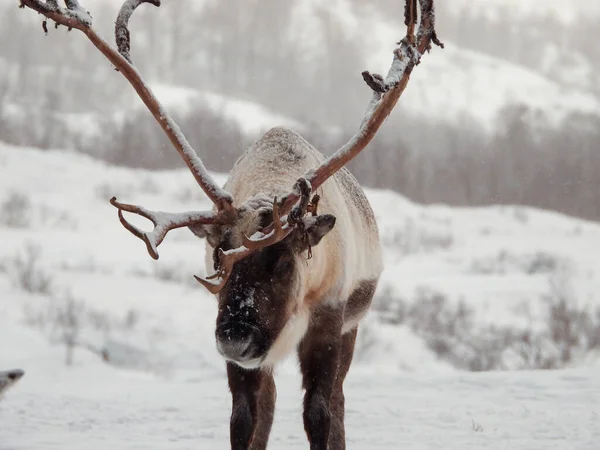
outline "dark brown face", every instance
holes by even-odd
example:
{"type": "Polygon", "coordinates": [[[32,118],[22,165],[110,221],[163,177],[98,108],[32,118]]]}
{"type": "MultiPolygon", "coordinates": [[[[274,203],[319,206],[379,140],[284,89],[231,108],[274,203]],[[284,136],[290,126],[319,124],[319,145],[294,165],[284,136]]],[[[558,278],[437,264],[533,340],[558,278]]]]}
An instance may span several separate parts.
{"type": "MultiPolygon", "coordinates": [[[[303,271],[300,265],[306,263],[306,249],[317,245],[323,236],[331,230],[335,223],[335,217],[331,215],[321,215],[305,219],[305,230],[303,235],[295,231],[281,242],[254,252],[246,258],[236,263],[227,282],[218,295],[219,308],[215,333],[217,348],[224,358],[247,368],[255,368],[260,366],[293,313],[301,295],[303,271]]],[[[219,244],[214,248],[214,256],[220,249],[227,250],[233,248],[227,236],[221,236],[219,244]]]]}
{"type": "Polygon", "coordinates": [[[217,348],[224,357],[246,367],[259,367],[289,317],[290,306],[294,304],[298,280],[297,267],[298,249],[293,246],[292,238],[282,242],[258,251],[236,264],[228,282],[219,294],[219,310],[216,323],[216,336],[217,348]]]}

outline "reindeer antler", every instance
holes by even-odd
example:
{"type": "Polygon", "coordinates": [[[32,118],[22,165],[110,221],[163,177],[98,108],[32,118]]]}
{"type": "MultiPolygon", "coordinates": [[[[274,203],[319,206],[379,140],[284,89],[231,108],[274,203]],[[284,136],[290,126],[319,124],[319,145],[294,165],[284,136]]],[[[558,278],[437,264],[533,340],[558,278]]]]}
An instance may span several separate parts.
{"type": "MultiPolygon", "coordinates": [[[[307,211],[315,215],[319,196],[315,195],[311,204],[310,195],[330,177],[356,156],[368,145],[396,104],[407,84],[411,73],[425,51],[429,51],[432,43],[444,47],[435,34],[434,0],[418,0],[421,14],[418,32],[415,39],[414,31],[418,16],[417,0],[405,0],[405,22],[408,31],[395,51],[392,65],[385,79],[380,75],[363,72],[363,79],[373,91],[373,96],[359,129],[348,142],[318,167],[299,179],[292,190],[280,200],[274,199],[272,224],[253,238],[243,237],[243,247],[219,252],[217,273],[206,280],[195,277],[213,293],[217,293],[225,284],[235,263],[257,250],[281,241],[295,229],[302,226],[302,220],[307,211]]],[[[20,8],[27,7],[64,26],[82,31],[90,40],[128,80],[177,150],[197,182],[216,207],[216,211],[208,211],[181,213],[167,213],[147,210],[143,207],[121,203],[113,197],[110,203],[119,210],[119,218],[124,227],[146,243],[149,254],[154,258],[158,258],[157,248],[171,229],[200,224],[224,224],[233,223],[239,215],[233,204],[233,198],[213,180],[177,125],[156,98],[131,61],[128,22],[135,9],[144,2],[160,7],[160,0],[125,0],[115,23],[115,35],[118,51],[114,49],[96,33],[92,26],[92,17],[79,4],[77,0],[65,0],[66,8],[58,6],[57,0],[20,0],[20,8]],[[124,219],[123,211],[137,214],[152,221],[155,226],[153,232],[143,232],[124,219]]]]}
{"type": "MultiPolygon", "coordinates": [[[[417,0],[406,0],[405,7],[405,23],[407,27],[406,36],[398,43],[399,47],[395,50],[392,64],[385,79],[381,76],[367,71],[362,73],[363,78],[367,84],[373,91],[373,96],[357,132],[352,136],[348,142],[327,159],[316,169],[308,172],[305,176],[314,191],[335,173],[360,153],[370,142],[393,109],[406,87],[413,69],[420,63],[421,57],[426,51],[430,51],[432,43],[443,48],[443,44],[437,37],[435,29],[435,19],[434,0],[418,0],[421,14],[418,32],[415,40],[414,31],[417,20],[417,0]]],[[[290,210],[300,197],[297,192],[292,191],[282,199],[280,208],[282,215],[290,210]]]]}
{"type": "Polygon", "coordinates": [[[286,237],[298,226],[309,209],[310,203],[311,188],[307,181],[302,178],[295,183],[295,190],[299,192],[300,196],[300,202],[291,212],[285,220],[280,216],[279,209],[279,203],[276,196],[274,199],[272,212],[273,216],[273,230],[265,234],[260,231],[256,233],[254,238],[250,238],[244,235],[242,237],[243,246],[237,248],[225,251],[219,248],[218,257],[218,265],[216,273],[204,279],[197,276],[193,277],[213,294],[218,293],[224,286],[232,272],[233,265],[256,251],[282,241],[286,237]]]}
{"type": "Polygon", "coordinates": [[[170,230],[188,226],[191,224],[208,224],[215,223],[217,214],[212,211],[199,211],[183,213],[175,213],[156,211],[152,211],[140,206],[126,204],[118,202],[116,197],[112,197],[110,203],[118,209],[118,213],[119,219],[123,226],[133,234],[145,242],[149,253],[153,259],[159,259],[157,248],[170,230]],[[155,226],[153,232],[144,232],[133,225],[126,220],[123,215],[123,211],[137,214],[150,220],[155,226]]]}
{"type": "Polygon", "coordinates": [[[125,0],[115,24],[115,32],[121,54],[110,46],[105,40],[98,35],[92,25],[92,19],[88,12],[83,10],[76,0],[70,0],[66,2],[67,8],[58,7],[56,0],[43,1],[39,0],[20,0],[20,7],[27,7],[43,15],[61,25],[82,31],[112,64],[125,76],[154,117],[179,153],[197,182],[206,194],[217,207],[219,211],[233,212],[233,197],[215,182],[177,125],[157,99],[137,70],[130,62],[129,50],[130,46],[129,40],[128,21],[134,10],[142,3],[149,3],[160,7],[160,0],[125,0]]]}
{"type": "Polygon", "coordinates": [[[66,8],[60,7],[56,0],[20,0],[20,8],[27,7],[70,29],[77,29],[84,33],[98,49],[130,83],[170,140],[202,189],[216,206],[216,213],[210,211],[186,213],[159,213],[150,211],[138,206],[119,203],[115,198],[111,199],[111,204],[119,209],[119,218],[124,227],[145,242],[149,253],[154,259],[158,259],[157,247],[162,241],[169,230],[180,227],[200,224],[233,222],[238,213],[233,206],[233,198],[214,181],[178,126],[157,99],[132,63],[130,55],[130,36],[128,28],[129,19],[137,7],[143,3],[148,3],[158,7],[161,0],[125,0],[115,23],[115,34],[118,50],[113,49],[93,28],[91,15],[81,7],[77,0],[65,0],[66,8]],[[127,222],[123,215],[123,211],[134,213],[150,219],[155,225],[154,231],[150,233],[143,232],[127,222]]]}

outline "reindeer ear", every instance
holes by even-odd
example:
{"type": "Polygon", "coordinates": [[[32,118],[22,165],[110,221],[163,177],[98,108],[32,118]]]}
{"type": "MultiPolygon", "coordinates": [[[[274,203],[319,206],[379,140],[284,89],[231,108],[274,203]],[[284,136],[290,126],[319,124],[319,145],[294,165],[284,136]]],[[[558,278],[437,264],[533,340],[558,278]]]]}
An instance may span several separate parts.
{"type": "Polygon", "coordinates": [[[188,226],[188,229],[196,236],[202,239],[205,238],[212,247],[216,247],[219,242],[219,229],[217,226],[209,224],[198,224],[196,225],[188,226]]]}
{"type": "Polygon", "coordinates": [[[324,215],[311,216],[304,219],[305,230],[308,236],[308,244],[312,247],[316,246],[326,234],[332,230],[335,224],[336,220],[335,216],[328,214],[322,214],[324,215]]]}
{"type": "Polygon", "coordinates": [[[194,225],[188,226],[188,229],[196,236],[200,238],[204,238],[208,237],[211,233],[212,229],[211,231],[212,225],[198,224],[194,225]]]}

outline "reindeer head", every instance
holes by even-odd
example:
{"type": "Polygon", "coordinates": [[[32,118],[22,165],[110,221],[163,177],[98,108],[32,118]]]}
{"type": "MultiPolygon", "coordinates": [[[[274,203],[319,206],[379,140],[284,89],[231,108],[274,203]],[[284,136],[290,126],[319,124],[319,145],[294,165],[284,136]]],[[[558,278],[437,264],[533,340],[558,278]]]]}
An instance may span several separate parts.
{"type": "MultiPolygon", "coordinates": [[[[363,72],[363,79],[374,92],[366,114],[356,134],[342,147],[319,166],[300,179],[289,193],[264,206],[256,207],[256,199],[234,208],[233,196],[215,183],[177,125],[152,93],[131,61],[128,22],[135,9],[144,2],[160,7],[160,0],[125,0],[115,23],[117,51],[98,35],[92,25],[92,17],[74,0],[65,0],[65,7],[60,7],[57,0],[20,0],[20,6],[30,8],[61,25],[82,31],[130,83],[169,138],[200,186],[216,206],[212,211],[173,213],[151,211],[139,206],[120,203],[113,197],[109,202],[118,209],[119,219],[125,228],[145,242],[148,252],[154,259],[158,259],[157,248],[171,229],[189,227],[199,236],[207,238],[211,251],[211,257],[216,273],[206,279],[195,278],[211,292],[218,295],[219,305],[216,334],[219,350],[228,358],[250,367],[260,364],[278,336],[284,333],[299,298],[303,297],[301,276],[305,261],[300,256],[319,242],[334,226],[335,218],[329,215],[316,215],[316,204],[310,201],[310,194],[365,148],[392,110],[406,87],[411,73],[425,51],[429,50],[432,42],[439,45],[434,28],[433,0],[418,0],[422,12],[418,32],[414,33],[417,20],[417,0],[407,0],[405,10],[406,36],[400,41],[387,77],[363,72]],[[144,232],[130,224],[124,217],[123,212],[135,213],[152,221],[155,228],[150,232],[144,232]]],[[[47,30],[45,20],[42,27],[47,30]]]]}
{"type": "MultiPolygon", "coordinates": [[[[312,250],[335,225],[335,217],[330,214],[316,215],[317,196],[309,205],[313,215],[305,217],[301,209],[306,202],[308,190],[299,205],[290,212],[290,220],[296,225],[288,231],[280,227],[271,236],[281,240],[271,244],[247,238],[247,236],[265,235],[265,230],[273,224],[281,224],[277,201],[271,206],[265,206],[266,201],[248,202],[239,215],[239,219],[231,225],[226,226],[204,225],[189,227],[196,235],[207,239],[207,266],[212,265],[217,273],[221,270],[228,251],[239,256],[227,271],[228,275],[217,292],[219,309],[215,333],[217,348],[224,358],[248,368],[258,367],[266,360],[270,352],[273,359],[280,358],[275,343],[279,337],[281,343],[289,340],[286,334],[293,333],[300,325],[298,315],[305,293],[304,289],[306,276],[307,262],[312,250]]],[[[200,282],[212,288],[206,281],[198,278],[200,282]]]]}

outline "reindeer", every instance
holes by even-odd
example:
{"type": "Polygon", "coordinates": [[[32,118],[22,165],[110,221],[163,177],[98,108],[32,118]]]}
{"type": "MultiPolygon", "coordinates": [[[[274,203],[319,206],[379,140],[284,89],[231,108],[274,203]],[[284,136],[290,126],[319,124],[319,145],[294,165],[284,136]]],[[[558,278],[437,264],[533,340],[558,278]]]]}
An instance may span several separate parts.
{"type": "Polygon", "coordinates": [[[430,49],[432,42],[443,47],[434,33],[434,0],[406,0],[405,11],[406,36],[399,42],[387,77],[363,71],[363,79],[374,92],[366,114],[356,134],[331,157],[326,158],[293,130],[277,127],[267,132],[237,160],[223,189],[216,184],[175,123],[155,97],[131,62],[128,22],[135,9],[144,2],[160,7],[160,0],[126,0],[117,17],[115,31],[117,51],[95,33],[90,15],[74,0],[65,1],[66,8],[58,5],[57,0],[21,0],[21,6],[30,8],[59,24],[82,31],[127,79],[165,132],[200,186],[214,204],[212,211],[177,213],[159,212],[110,199],[123,226],[144,242],[151,257],[158,260],[157,248],[170,230],[187,226],[196,236],[206,239],[207,267],[214,266],[215,274],[205,279],[195,278],[219,300],[215,334],[217,349],[225,359],[232,404],[230,424],[230,442],[233,449],[266,449],[273,419],[276,396],[273,368],[285,356],[297,348],[305,393],[303,419],[311,449],[345,449],[343,383],[352,362],[358,325],[370,306],[383,266],[377,226],[373,212],[358,182],[344,166],[367,146],[397,102],[422,54],[430,49]],[[137,214],[153,222],[155,228],[150,232],[141,231],[125,219],[124,212],[137,214]],[[420,29],[415,37],[416,21],[420,29]]]}
{"type": "Polygon", "coordinates": [[[0,401],[6,392],[11,388],[24,376],[25,372],[20,369],[12,369],[14,370],[0,371],[0,401]]]}

